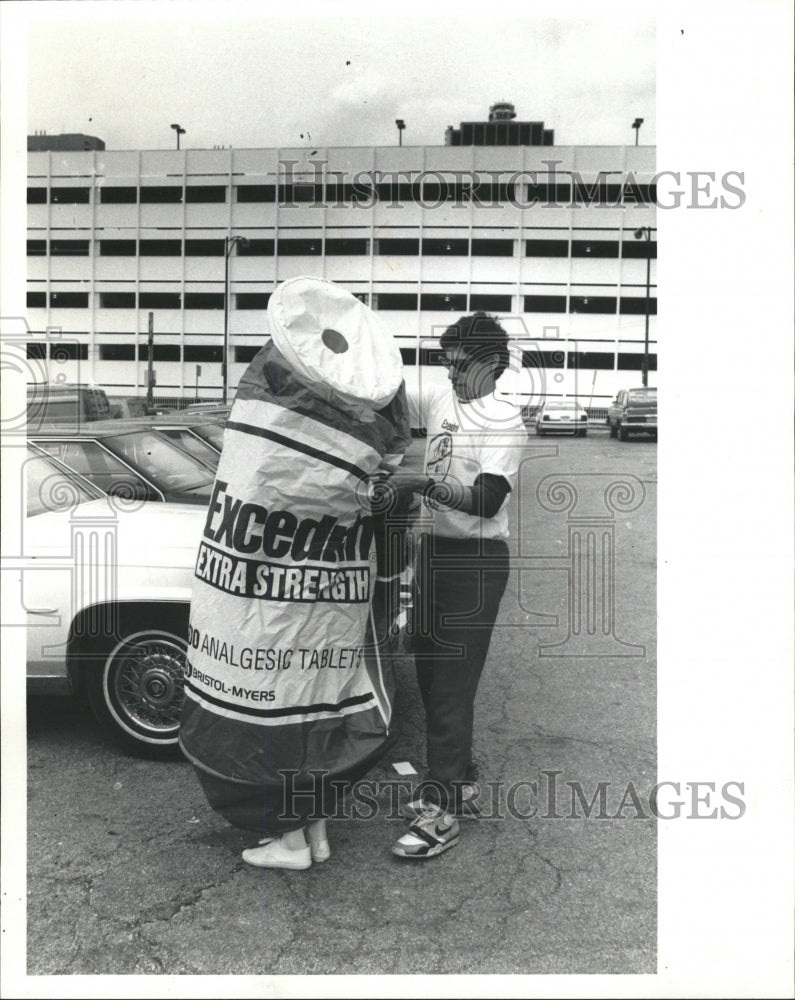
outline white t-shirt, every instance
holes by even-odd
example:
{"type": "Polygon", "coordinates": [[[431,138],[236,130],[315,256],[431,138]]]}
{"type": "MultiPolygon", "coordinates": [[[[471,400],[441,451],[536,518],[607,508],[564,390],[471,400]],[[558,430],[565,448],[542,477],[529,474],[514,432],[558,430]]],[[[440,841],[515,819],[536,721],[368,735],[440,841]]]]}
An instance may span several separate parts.
{"type": "MultiPolygon", "coordinates": [[[[527,441],[527,433],[518,407],[492,394],[464,403],[459,401],[451,384],[424,386],[421,395],[409,392],[408,399],[413,425],[427,428],[425,472],[438,481],[449,480],[460,482],[465,487],[472,486],[480,474],[488,473],[505,477],[513,490],[522,453],[527,441]]],[[[510,493],[496,514],[490,518],[474,516],[442,506],[427,499],[423,502],[432,517],[434,534],[455,538],[507,538],[509,534],[507,509],[510,493]]]]}

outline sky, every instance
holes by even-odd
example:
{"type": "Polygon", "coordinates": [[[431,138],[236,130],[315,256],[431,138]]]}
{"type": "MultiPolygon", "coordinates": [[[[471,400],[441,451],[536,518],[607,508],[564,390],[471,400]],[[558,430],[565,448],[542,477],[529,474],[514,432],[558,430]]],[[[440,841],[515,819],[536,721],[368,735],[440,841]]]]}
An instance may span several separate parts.
{"type": "Polygon", "coordinates": [[[104,139],[107,149],[174,148],[176,139],[171,123],[183,126],[182,148],[365,145],[389,145],[397,142],[396,118],[406,121],[405,145],[443,144],[446,126],[487,118],[490,104],[506,99],[515,105],[518,120],[544,121],[560,145],[634,144],[633,119],[643,117],[640,142],[655,143],[655,21],[650,16],[535,18],[513,14],[487,21],[481,6],[476,17],[293,16],[289,19],[252,15],[248,4],[193,4],[187,18],[181,3],[140,3],[33,4],[28,36],[28,131],[87,133],[104,139]]]}

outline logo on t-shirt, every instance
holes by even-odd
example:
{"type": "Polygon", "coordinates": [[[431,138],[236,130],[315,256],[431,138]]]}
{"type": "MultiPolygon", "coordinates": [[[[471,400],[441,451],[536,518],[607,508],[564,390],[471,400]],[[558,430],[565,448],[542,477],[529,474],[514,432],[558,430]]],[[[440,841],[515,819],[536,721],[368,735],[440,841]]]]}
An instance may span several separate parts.
{"type": "Polygon", "coordinates": [[[456,423],[451,423],[446,419],[442,419],[442,427],[446,430],[451,432],[455,432],[459,430],[459,425],[456,423]]]}
{"type": "Polygon", "coordinates": [[[427,451],[426,470],[428,474],[437,477],[445,477],[449,470],[453,451],[451,434],[443,433],[433,438],[429,444],[427,451]]]}
{"type": "MultiPolygon", "coordinates": [[[[447,433],[436,435],[431,441],[427,449],[426,470],[427,474],[436,478],[446,479],[451,463],[453,447],[452,435],[447,433]]],[[[440,510],[439,503],[426,496],[424,501],[429,510],[440,510]]]]}

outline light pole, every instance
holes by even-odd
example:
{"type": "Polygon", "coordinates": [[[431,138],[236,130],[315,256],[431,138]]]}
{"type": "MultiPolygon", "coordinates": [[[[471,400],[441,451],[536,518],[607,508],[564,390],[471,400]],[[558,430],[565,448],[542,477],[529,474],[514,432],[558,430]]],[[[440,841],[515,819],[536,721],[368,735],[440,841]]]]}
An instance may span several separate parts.
{"type": "Polygon", "coordinates": [[[399,141],[399,146],[402,146],[402,131],[406,129],[405,121],[401,119],[398,119],[394,121],[398,129],[399,141]]]}
{"type": "Polygon", "coordinates": [[[225,262],[224,285],[224,312],[223,335],[222,378],[222,401],[226,405],[228,394],[228,324],[229,302],[229,259],[233,248],[236,243],[246,246],[248,242],[247,238],[237,235],[225,237],[225,262]]]}
{"type": "Polygon", "coordinates": [[[636,118],[632,124],[632,128],[635,129],[636,133],[635,145],[638,145],[639,134],[639,130],[644,121],[644,118],[636,118]]]}
{"type": "Polygon", "coordinates": [[[148,316],[147,366],[147,390],[146,401],[147,411],[151,413],[154,409],[153,402],[153,390],[155,383],[155,374],[153,366],[154,333],[153,320],[153,313],[149,311],[148,316]]]}
{"type": "Polygon", "coordinates": [[[180,148],[180,135],[185,134],[186,130],[178,124],[174,123],[169,126],[176,132],[176,149],[179,150],[180,148]]]}
{"type": "Polygon", "coordinates": [[[648,387],[649,351],[649,322],[650,300],[650,272],[651,250],[651,227],[645,226],[635,231],[634,235],[635,239],[646,239],[646,285],[644,353],[642,367],[642,387],[648,387]]]}

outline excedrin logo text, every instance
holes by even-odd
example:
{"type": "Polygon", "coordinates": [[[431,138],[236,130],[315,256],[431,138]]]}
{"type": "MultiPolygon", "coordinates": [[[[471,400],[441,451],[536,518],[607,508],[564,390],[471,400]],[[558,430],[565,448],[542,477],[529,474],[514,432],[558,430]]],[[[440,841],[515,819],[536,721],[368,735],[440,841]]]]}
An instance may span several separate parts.
{"type": "Polygon", "coordinates": [[[305,603],[367,603],[370,599],[370,570],[368,565],[348,565],[335,569],[305,564],[293,565],[265,562],[259,559],[248,559],[226,553],[202,541],[197,557],[195,576],[216,589],[238,596],[263,600],[305,603]]]}
{"type": "Polygon", "coordinates": [[[299,518],[289,510],[269,510],[257,503],[244,501],[227,493],[228,483],[216,480],[204,529],[204,538],[244,555],[252,556],[261,552],[267,557],[302,562],[307,560],[325,562],[368,561],[373,537],[373,523],[370,515],[358,515],[352,525],[340,525],[336,517],[325,515],[319,518],[299,518]]]}

